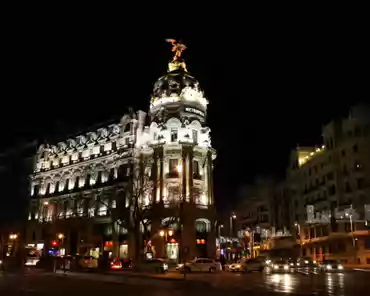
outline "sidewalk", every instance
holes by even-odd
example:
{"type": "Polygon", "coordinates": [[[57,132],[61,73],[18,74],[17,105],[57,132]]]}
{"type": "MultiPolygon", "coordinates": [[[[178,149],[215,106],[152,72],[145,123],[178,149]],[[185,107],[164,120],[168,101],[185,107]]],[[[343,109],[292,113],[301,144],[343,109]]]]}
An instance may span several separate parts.
{"type": "Polygon", "coordinates": [[[100,273],[74,272],[67,272],[65,273],[61,270],[57,270],[57,272],[55,273],[48,272],[47,275],[52,276],[77,278],[81,279],[121,284],[142,285],[157,286],[169,288],[177,288],[181,287],[185,288],[190,284],[192,286],[197,285],[202,288],[209,288],[210,286],[208,283],[194,279],[184,278],[183,274],[173,272],[169,272],[164,274],[158,274],[146,273],[130,271],[120,271],[114,272],[110,271],[104,274],[100,273]]]}
{"type": "Polygon", "coordinates": [[[344,264],[344,267],[350,269],[358,269],[369,270],[370,272],[370,264],[344,264]]]}

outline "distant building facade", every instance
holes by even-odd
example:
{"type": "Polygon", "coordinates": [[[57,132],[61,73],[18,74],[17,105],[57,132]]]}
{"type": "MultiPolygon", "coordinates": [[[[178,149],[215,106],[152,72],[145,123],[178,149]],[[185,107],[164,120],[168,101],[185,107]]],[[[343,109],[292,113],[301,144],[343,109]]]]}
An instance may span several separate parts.
{"type": "Polygon", "coordinates": [[[300,147],[292,152],[290,166],[287,172],[287,195],[290,200],[290,226],[301,243],[303,255],[311,256],[317,260],[334,257],[348,263],[365,264],[370,264],[370,229],[368,225],[370,217],[370,113],[367,107],[358,106],[352,109],[348,117],[340,120],[334,120],[323,128],[323,145],[319,147],[300,147]]]}
{"type": "Polygon", "coordinates": [[[256,182],[253,186],[249,186],[242,194],[243,199],[238,206],[236,212],[236,219],[238,231],[238,236],[244,248],[251,257],[256,257],[263,251],[269,249],[269,239],[276,233],[272,223],[274,209],[272,201],[273,200],[275,184],[270,180],[260,180],[256,180],[256,182]]]}
{"type": "Polygon", "coordinates": [[[34,172],[31,176],[31,195],[27,231],[27,244],[43,246],[44,250],[50,250],[57,243],[65,254],[89,254],[95,256],[101,255],[104,251],[124,258],[133,257],[134,235],[127,226],[134,206],[132,202],[135,189],[135,178],[146,179],[149,186],[137,196],[141,208],[142,220],[141,231],[146,233],[142,251],[152,253],[157,257],[167,257],[172,261],[200,256],[214,257],[216,250],[216,232],[214,220],[213,179],[213,164],[216,154],[211,145],[210,130],[206,123],[207,102],[196,79],[188,73],[185,64],[182,60],[174,59],[169,65],[169,71],[155,83],[148,116],[141,111],[124,115],[120,122],[94,130],[52,145],[41,145],[37,153],[34,172]],[[140,166],[141,175],[137,176],[135,172],[140,166]],[[143,164],[142,158],[149,160],[143,164]]]}

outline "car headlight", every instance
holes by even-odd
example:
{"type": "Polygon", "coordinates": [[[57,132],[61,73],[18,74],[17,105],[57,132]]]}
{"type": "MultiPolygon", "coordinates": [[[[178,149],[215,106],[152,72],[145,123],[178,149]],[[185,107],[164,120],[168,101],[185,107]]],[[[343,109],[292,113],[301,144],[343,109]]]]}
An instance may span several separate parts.
{"type": "Polygon", "coordinates": [[[338,269],[343,270],[343,266],[342,265],[338,265],[338,269]]]}
{"type": "Polygon", "coordinates": [[[332,266],[330,265],[328,265],[327,264],[326,269],[330,269],[328,270],[332,269],[332,266]]]}
{"type": "Polygon", "coordinates": [[[235,265],[235,268],[240,268],[241,266],[242,265],[239,264],[235,265]]]}
{"type": "Polygon", "coordinates": [[[182,264],[178,264],[178,268],[181,268],[185,265],[181,263],[182,264]]]}
{"type": "Polygon", "coordinates": [[[274,265],[273,267],[274,269],[278,269],[278,265],[274,265]]]}
{"type": "Polygon", "coordinates": [[[288,265],[284,265],[284,269],[286,270],[290,268],[289,267],[288,265]]]}

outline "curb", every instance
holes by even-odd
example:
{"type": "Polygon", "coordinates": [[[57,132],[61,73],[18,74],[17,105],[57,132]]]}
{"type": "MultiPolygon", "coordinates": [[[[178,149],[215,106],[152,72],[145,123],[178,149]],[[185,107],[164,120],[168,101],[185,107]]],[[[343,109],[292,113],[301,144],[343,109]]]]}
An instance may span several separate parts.
{"type": "Polygon", "coordinates": [[[88,273],[83,273],[75,272],[71,273],[67,272],[65,275],[63,272],[58,271],[58,272],[49,274],[54,276],[63,277],[68,276],[72,277],[76,276],[82,278],[86,280],[98,280],[104,282],[109,282],[119,284],[130,284],[130,280],[134,280],[131,284],[138,284],[137,280],[143,279],[146,280],[145,284],[155,284],[155,282],[159,283],[160,282],[164,283],[173,284],[176,286],[180,286],[187,287],[190,283],[192,286],[196,285],[204,287],[211,288],[212,286],[210,283],[193,279],[175,278],[165,278],[142,274],[114,274],[110,273],[100,274],[93,274],[98,276],[101,275],[108,276],[105,278],[89,278],[88,273]]]}
{"type": "Polygon", "coordinates": [[[365,269],[357,268],[353,268],[354,271],[368,272],[370,272],[370,269],[365,269]]]}

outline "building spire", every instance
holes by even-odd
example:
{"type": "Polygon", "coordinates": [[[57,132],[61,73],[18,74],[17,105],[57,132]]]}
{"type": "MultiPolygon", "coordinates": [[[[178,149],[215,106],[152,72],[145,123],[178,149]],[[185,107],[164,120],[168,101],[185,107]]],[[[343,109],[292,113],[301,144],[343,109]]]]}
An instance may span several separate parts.
{"type": "Polygon", "coordinates": [[[170,72],[178,69],[181,67],[187,72],[186,64],[185,63],[183,59],[181,59],[182,54],[185,49],[187,48],[185,44],[184,45],[181,41],[177,41],[174,39],[166,39],[166,41],[172,44],[172,52],[174,52],[174,56],[172,60],[169,64],[169,65],[168,71],[170,72]]]}

